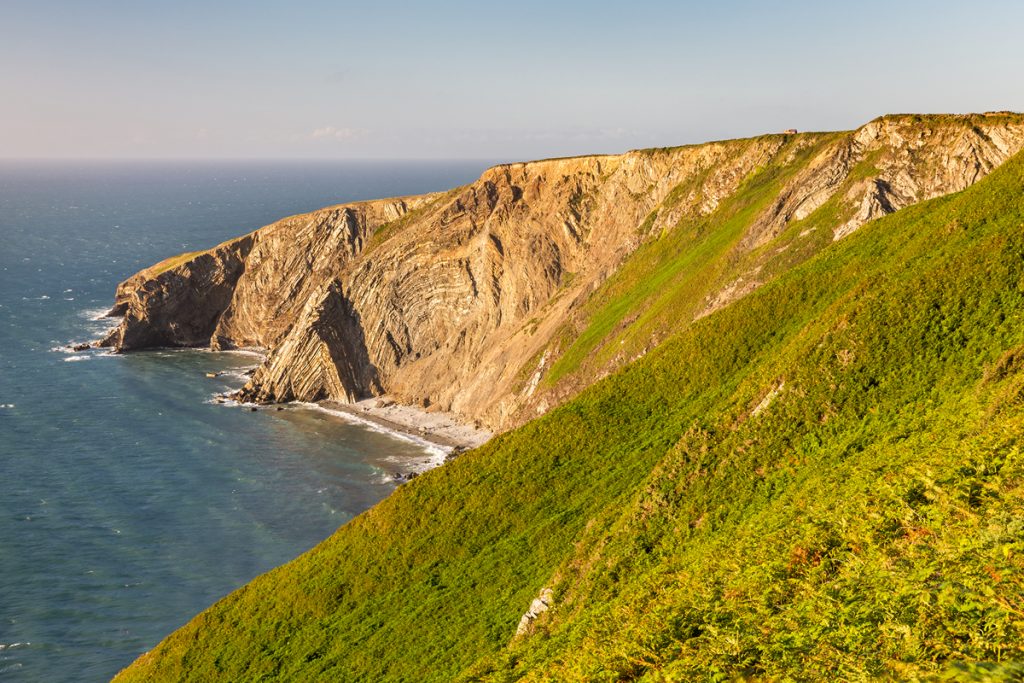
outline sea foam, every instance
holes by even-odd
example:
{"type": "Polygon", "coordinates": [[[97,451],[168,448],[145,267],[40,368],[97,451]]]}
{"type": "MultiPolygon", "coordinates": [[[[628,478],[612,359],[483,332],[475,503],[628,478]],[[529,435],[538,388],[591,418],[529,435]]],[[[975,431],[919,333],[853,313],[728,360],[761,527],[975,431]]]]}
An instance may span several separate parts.
{"type": "MultiPolygon", "coordinates": [[[[376,422],[345,411],[334,410],[315,403],[303,402],[294,402],[291,404],[322,412],[337,417],[352,424],[357,424],[373,431],[391,436],[420,446],[427,452],[429,459],[418,463],[419,467],[415,467],[416,471],[423,472],[443,464],[450,450],[431,441],[400,430],[386,427],[376,422]]],[[[409,464],[409,460],[405,458],[395,459],[395,463],[409,464]]]]}

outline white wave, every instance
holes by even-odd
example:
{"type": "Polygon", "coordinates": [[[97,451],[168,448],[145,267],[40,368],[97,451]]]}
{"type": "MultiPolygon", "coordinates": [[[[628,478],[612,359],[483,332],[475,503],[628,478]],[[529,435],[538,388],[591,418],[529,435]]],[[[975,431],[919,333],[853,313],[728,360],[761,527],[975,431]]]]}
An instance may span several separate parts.
{"type": "Polygon", "coordinates": [[[103,308],[90,308],[80,311],[78,316],[90,322],[86,327],[90,336],[99,337],[105,337],[114,330],[121,324],[122,317],[109,317],[107,314],[109,309],[103,308]]]}
{"type": "Polygon", "coordinates": [[[91,309],[86,309],[80,312],[80,316],[92,321],[100,321],[107,318],[108,308],[89,308],[91,309]]]}
{"type": "Polygon", "coordinates": [[[225,393],[215,393],[203,403],[219,405],[227,407],[241,407],[246,409],[265,407],[260,404],[249,402],[240,402],[230,398],[225,393]]]}
{"type": "Polygon", "coordinates": [[[15,404],[11,403],[6,403],[4,404],[0,404],[0,409],[11,409],[15,408],[15,404]]]}
{"type": "Polygon", "coordinates": [[[252,368],[235,368],[222,371],[220,377],[229,377],[246,383],[250,378],[249,372],[252,368]]]}
{"type": "Polygon", "coordinates": [[[74,355],[63,359],[65,363],[67,362],[83,361],[88,360],[92,357],[88,355],[74,355]]]}
{"type": "Polygon", "coordinates": [[[15,642],[7,644],[0,643],[0,650],[8,649],[12,649],[20,647],[26,647],[31,645],[31,642],[15,642]]]}
{"type": "MultiPolygon", "coordinates": [[[[419,464],[421,468],[412,468],[421,471],[425,471],[443,463],[450,450],[431,441],[397,429],[388,428],[378,423],[344,411],[334,410],[315,403],[301,402],[296,401],[293,404],[322,412],[334,416],[339,417],[347,422],[365,427],[373,431],[391,436],[414,444],[421,447],[429,455],[429,460],[419,464]]],[[[411,464],[408,459],[403,458],[394,460],[407,466],[411,464]]]]}
{"type": "MultiPolygon", "coordinates": [[[[407,469],[421,473],[443,464],[451,450],[429,440],[398,429],[393,429],[345,411],[334,410],[315,403],[295,401],[288,404],[324,413],[362,427],[418,446],[425,451],[426,458],[416,461],[409,457],[393,457],[388,460],[407,469]]],[[[266,410],[266,406],[250,402],[239,402],[218,393],[213,395],[203,403],[231,407],[238,407],[249,409],[254,407],[266,410]]],[[[391,473],[382,474],[382,483],[394,481],[391,473]]]]}

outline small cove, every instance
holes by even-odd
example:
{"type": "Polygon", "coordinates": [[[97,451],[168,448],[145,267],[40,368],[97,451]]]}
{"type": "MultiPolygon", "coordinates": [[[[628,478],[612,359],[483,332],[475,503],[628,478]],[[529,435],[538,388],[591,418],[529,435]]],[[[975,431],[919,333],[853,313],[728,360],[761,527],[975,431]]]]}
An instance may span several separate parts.
{"type": "Polygon", "coordinates": [[[113,356],[103,351],[64,352],[63,345],[96,338],[113,322],[98,315],[110,305],[117,281],[171,254],[207,247],[287,215],[345,201],[440,190],[470,181],[486,163],[386,162],[104,163],[4,162],[0,167],[0,496],[0,678],[6,681],[105,680],[222,595],[306,550],[395,489],[390,474],[437,459],[426,446],[301,406],[254,411],[215,403],[213,395],[242,385],[245,370],[257,361],[251,354],[169,349],[113,356]]]}

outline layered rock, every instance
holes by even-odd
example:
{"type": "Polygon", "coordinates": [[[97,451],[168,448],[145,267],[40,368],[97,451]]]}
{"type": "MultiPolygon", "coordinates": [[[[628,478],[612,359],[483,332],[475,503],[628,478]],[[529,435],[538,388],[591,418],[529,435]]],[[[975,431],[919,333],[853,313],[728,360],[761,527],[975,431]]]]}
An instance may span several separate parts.
{"type": "Polygon", "coordinates": [[[834,238],[839,239],[851,233],[868,221],[921,201],[964,189],[986,175],[1021,148],[1024,143],[1020,117],[996,114],[991,116],[954,116],[946,117],[886,116],[871,122],[822,152],[788,184],[770,208],[749,229],[745,243],[750,249],[765,243],[779,234],[790,221],[805,219],[849,183],[851,171],[867,160],[873,165],[868,176],[852,184],[844,198],[845,203],[858,209],[849,220],[834,229],[834,238]]]}
{"type": "MultiPolygon", "coordinates": [[[[543,411],[613,368],[603,367],[559,391],[537,391],[540,379],[562,351],[566,320],[585,319],[595,292],[645,240],[656,240],[686,221],[712,215],[764,167],[792,168],[777,197],[749,221],[729,263],[743,263],[742,253],[763,253],[793,222],[806,219],[831,201],[839,201],[840,222],[829,227],[839,239],[867,221],[924,199],[967,187],[1024,146],[1024,118],[1008,115],[963,117],[883,117],[850,134],[778,135],[662,150],[503,165],[488,170],[472,185],[445,193],[345,205],[287,218],[225,245],[143,271],[120,285],[115,310],[126,318],[104,343],[122,351],[160,345],[210,345],[215,348],[264,346],[270,354],[241,394],[258,401],[321,400],[351,401],[387,392],[402,402],[436,406],[500,430],[543,411]]],[[[750,272],[739,271],[709,295],[705,313],[725,305],[761,284],[763,259],[750,272]]]]}
{"type": "Polygon", "coordinates": [[[516,630],[515,637],[518,638],[528,635],[533,629],[535,621],[543,614],[548,612],[554,603],[553,590],[546,588],[540,592],[539,596],[532,601],[530,607],[522,616],[516,630]]]}
{"type": "Polygon", "coordinates": [[[231,302],[238,281],[245,269],[245,264],[256,237],[254,233],[205,251],[173,258],[142,271],[119,285],[110,316],[123,316],[123,322],[100,343],[104,346],[125,350],[162,346],[206,346],[231,302]]]}
{"type": "Polygon", "coordinates": [[[311,296],[290,332],[274,350],[267,362],[260,367],[240,394],[242,399],[261,402],[302,400],[311,401],[332,398],[353,402],[365,396],[368,391],[379,393],[381,388],[374,365],[369,357],[359,316],[346,296],[340,281],[332,279],[327,286],[311,296]]]}
{"type": "Polygon", "coordinates": [[[363,251],[370,237],[378,227],[397,221],[412,211],[436,199],[438,195],[427,195],[419,197],[400,198],[333,207],[284,219],[260,230],[229,306],[220,320],[213,335],[212,344],[215,348],[248,347],[273,348],[294,323],[310,298],[331,278],[342,271],[346,265],[363,251]]]}

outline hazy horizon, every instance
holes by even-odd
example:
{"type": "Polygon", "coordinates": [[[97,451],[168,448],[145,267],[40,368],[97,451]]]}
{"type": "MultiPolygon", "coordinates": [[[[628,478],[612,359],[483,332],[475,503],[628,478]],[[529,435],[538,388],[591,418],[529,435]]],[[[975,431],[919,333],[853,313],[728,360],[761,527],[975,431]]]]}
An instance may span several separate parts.
{"type": "Polygon", "coordinates": [[[7,100],[0,126],[0,157],[9,160],[522,160],[624,151],[750,136],[782,130],[850,130],[882,114],[1024,110],[1024,89],[1019,82],[1024,56],[1017,48],[1016,28],[1024,21],[1024,6],[1009,2],[866,2],[840,7],[801,1],[768,5],[738,0],[714,4],[644,0],[632,4],[523,1],[505,8],[461,2],[356,4],[316,1],[293,5],[278,2],[146,3],[12,0],[0,11],[0,83],[7,100]]]}
{"type": "MultiPolygon", "coordinates": [[[[338,163],[367,164],[420,163],[425,164],[449,162],[476,162],[489,165],[511,164],[550,159],[598,156],[623,154],[636,150],[677,147],[754,137],[784,132],[780,129],[729,138],[701,139],[677,143],[618,149],[598,150],[565,155],[551,155],[526,158],[506,158],[441,156],[433,157],[308,157],[294,156],[264,157],[226,156],[222,157],[206,156],[161,156],[143,157],[121,156],[0,156],[0,163],[34,163],[45,164],[70,163],[97,164],[108,163],[129,164],[164,163],[257,164],[262,163],[331,164],[338,163]]],[[[847,128],[823,128],[797,129],[801,133],[822,133],[852,131],[876,118],[888,115],[959,115],[997,113],[1024,114],[1024,112],[1009,110],[991,111],[931,112],[889,112],[864,120],[861,124],[847,128]]]]}

